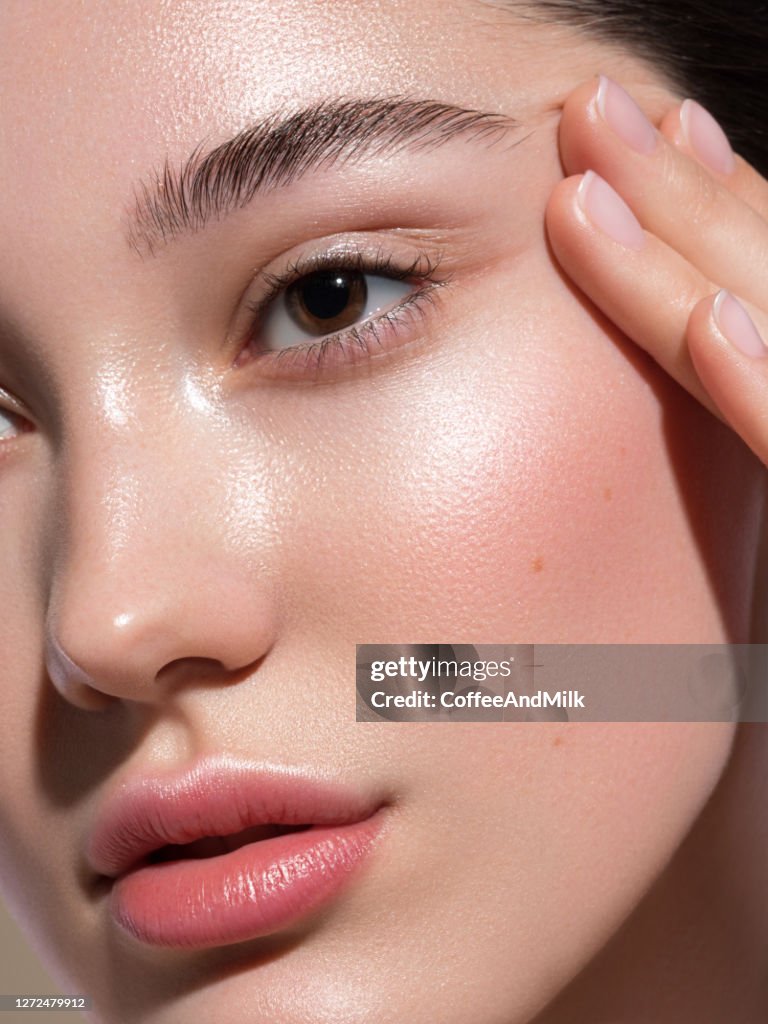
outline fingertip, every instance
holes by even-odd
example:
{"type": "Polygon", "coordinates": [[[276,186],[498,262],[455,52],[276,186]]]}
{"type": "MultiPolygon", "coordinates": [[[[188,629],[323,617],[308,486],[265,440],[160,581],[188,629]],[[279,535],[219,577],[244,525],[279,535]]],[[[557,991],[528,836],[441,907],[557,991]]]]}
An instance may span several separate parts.
{"type": "Polygon", "coordinates": [[[592,104],[596,102],[602,79],[606,77],[601,74],[595,74],[571,90],[563,104],[563,111],[571,114],[575,112],[581,113],[592,104]]]}
{"type": "Polygon", "coordinates": [[[690,312],[686,328],[686,343],[694,366],[702,379],[710,376],[713,364],[718,362],[721,357],[722,337],[718,328],[715,312],[715,304],[720,293],[715,292],[701,299],[690,312]]]}
{"type": "Polygon", "coordinates": [[[561,158],[567,171],[572,174],[586,170],[590,163],[590,153],[595,137],[599,135],[602,120],[597,109],[597,96],[600,86],[601,76],[597,75],[573,89],[564,102],[558,132],[561,158]]]}
{"type": "Polygon", "coordinates": [[[547,204],[546,211],[547,216],[554,216],[566,212],[566,207],[574,207],[577,203],[577,192],[586,174],[582,173],[568,176],[558,181],[552,190],[547,204]]]}
{"type": "Polygon", "coordinates": [[[658,127],[660,134],[670,143],[679,149],[686,150],[688,149],[685,133],[684,133],[681,120],[681,104],[677,104],[665,113],[658,127]]]}
{"type": "Polygon", "coordinates": [[[579,188],[586,175],[578,174],[563,178],[552,190],[545,209],[545,223],[551,238],[563,239],[572,235],[581,215],[578,197],[579,188]]]}
{"type": "Polygon", "coordinates": [[[701,299],[693,308],[689,316],[688,325],[689,333],[699,336],[703,334],[712,334],[716,332],[717,326],[714,317],[714,305],[719,293],[716,292],[701,299]]]}
{"type": "Polygon", "coordinates": [[[743,356],[760,359],[767,358],[768,350],[755,322],[745,306],[726,289],[720,289],[717,293],[707,296],[696,305],[689,316],[688,326],[689,346],[701,353],[714,348],[721,349],[727,358],[730,349],[743,356]]]}
{"type": "Polygon", "coordinates": [[[764,358],[768,352],[762,348],[757,329],[745,307],[728,291],[722,290],[701,300],[690,313],[686,333],[686,341],[691,361],[717,415],[732,428],[762,461],[768,463],[768,444],[764,414],[768,392],[768,363],[764,358]],[[742,331],[747,332],[740,340],[737,334],[742,331]]]}

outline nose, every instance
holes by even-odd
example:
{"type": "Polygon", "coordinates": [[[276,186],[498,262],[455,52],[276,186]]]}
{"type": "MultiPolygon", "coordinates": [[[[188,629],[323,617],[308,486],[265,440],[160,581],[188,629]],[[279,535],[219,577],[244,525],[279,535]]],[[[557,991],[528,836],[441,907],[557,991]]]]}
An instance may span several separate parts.
{"type": "Polygon", "coordinates": [[[212,680],[223,682],[257,664],[275,639],[275,604],[270,577],[251,539],[244,538],[226,512],[226,484],[205,479],[206,472],[190,468],[190,459],[156,465],[134,459],[131,468],[84,455],[78,464],[68,466],[51,574],[46,618],[45,655],[49,677],[60,694],[75,707],[100,711],[119,699],[157,704],[181,686],[212,680]]]}

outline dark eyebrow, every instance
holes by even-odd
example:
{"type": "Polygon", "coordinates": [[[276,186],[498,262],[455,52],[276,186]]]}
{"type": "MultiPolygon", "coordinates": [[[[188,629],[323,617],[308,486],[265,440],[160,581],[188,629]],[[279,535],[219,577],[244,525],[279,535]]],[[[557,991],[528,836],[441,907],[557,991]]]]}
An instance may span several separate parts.
{"type": "Polygon", "coordinates": [[[520,123],[511,117],[433,101],[396,97],[379,99],[326,100],[291,113],[277,113],[241,131],[205,154],[203,140],[181,166],[174,169],[167,158],[161,170],[134,186],[134,202],[128,213],[127,242],[139,255],[154,254],[158,248],[183,233],[201,230],[207,223],[249,203],[258,194],[290,184],[308,172],[365,155],[391,154],[406,148],[420,152],[433,149],[461,136],[491,146],[520,123]]]}

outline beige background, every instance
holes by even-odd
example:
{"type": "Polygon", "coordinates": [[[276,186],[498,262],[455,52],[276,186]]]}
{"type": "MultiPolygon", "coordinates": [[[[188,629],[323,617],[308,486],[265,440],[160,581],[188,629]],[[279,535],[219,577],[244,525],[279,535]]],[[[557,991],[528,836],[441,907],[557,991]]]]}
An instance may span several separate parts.
{"type": "MultiPolygon", "coordinates": [[[[59,987],[50,978],[16,924],[10,916],[2,900],[0,900],[0,994],[29,995],[85,995],[89,993],[62,993],[59,987]]],[[[0,1012],[0,1024],[74,1024],[86,1024],[85,1018],[80,1014],[72,1012],[33,1011],[11,1012],[0,1012]]]]}

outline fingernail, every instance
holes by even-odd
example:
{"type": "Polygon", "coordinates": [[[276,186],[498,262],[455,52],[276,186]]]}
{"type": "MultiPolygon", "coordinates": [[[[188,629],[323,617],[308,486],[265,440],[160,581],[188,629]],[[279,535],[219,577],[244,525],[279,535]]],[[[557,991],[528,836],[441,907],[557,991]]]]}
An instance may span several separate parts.
{"type": "Polygon", "coordinates": [[[768,355],[768,351],[752,319],[742,304],[727,291],[723,289],[718,293],[713,306],[715,320],[719,329],[726,339],[737,349],[747,356],[756,357],[762,357],[768,355]]]}
{"type": "Polygon", "coordinates": [[[631,249],[640,250],[645,247],[645,234],[640,224],[629,207],[608,183],[593,171],[589,170],[584,176],[577,192],[577,199],[583,211],[592,223],[615,241],[631,249]]]}
{"type": "Polygon", "coordinates": [[[680,107],[680,121],[684,137],[701,162],[718,173],[728,174],[735,170],[736,165],[734,155],[726,134],[712,115],[703,107],[692,99],[686,99],[680,107]]]}
{"type": "Polygon", "coordinates": [[[625,90],[615,82],[600,74],[597,96],[597,108],[601,116],[616,135],[637,152],[646,155],[654,151],[657,144],[657,133],[640,108],[625,90]]]}

